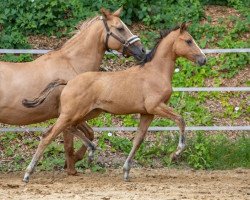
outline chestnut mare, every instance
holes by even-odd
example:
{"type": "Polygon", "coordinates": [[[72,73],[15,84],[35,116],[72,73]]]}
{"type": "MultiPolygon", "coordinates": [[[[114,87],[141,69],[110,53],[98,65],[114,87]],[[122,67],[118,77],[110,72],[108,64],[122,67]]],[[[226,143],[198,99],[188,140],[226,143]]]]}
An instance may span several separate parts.
{"type": "Polygon", "coordinates": [[[24,100],[23,103],[26,107],[36,106],[46,99],[47,95],[54,89],[54,83],[65,85],[60,98],[60,115],[56,122],[44,135],[32,160],[27,169],[23,180],[27,182],[37,163],[41,157],[46,147],[67,127],[72,126],[76,128],[75,134],[82,139],[89,151],[89,156],[92,158],[95,146],[86,136],[79,134],[77,125],[81,122],[97,116],[102,112],[107,112],[115,114],[127,114],[140,113],[140,121],[137,134],[133,142],[133,146],[124,165],[124,179],[128,181],[131,163],[136,151],[142,142],[149,126],[155,115],[166,118],[176,122],[180,129],[180,134],[179,143],[176,152],[172,153],[172,158],[176,158],[184,150],[185,144],[185,123],[182,117],[174,112],[173,109],[166,105],[170,98],[172,91],[171,83],[174,70],[175,62],[178,57],[184,57],[201,65],[206,64],[206,58],[204,54],[195,42],[190,34],[186,30],[186,25],[184,22],[181,26],[169,32],[165,32],[161,39],[156,46],[146,57],[142,64],[131,68],[124,71],[103,73],[104,72],[89,72],[79,75],[70,81],[56,80],[43,91],[39,97],[34,100],[24,100]]]}
{"type": "MultiPolygon", "coordinates": [[[[24,125],[41,122],[50,119],[58,117],[60,112],[58,111],[59,105],[59,101],[62,88],[58,88],[48,99],[42,106],[31,109],[24,108],[20,102],[24,96],[33,97],[39,93],[42,89],[52,81],[59,78],[65,80],[69,80],[81,73],[89,71],[98,71],[103,57],[106,50],[113,49],[128,55],[133,55],[136,59],[140,60],[146,56],[138,37],[132,34],[125,24],[119,19],[121,8],[112,14],[108,11],[101,9],[102,17],[98,16],[84,22],[81,27],[79,32],[60,49],[49,53],[40,57],[32,62],[22,63],[16,63],[0,62],[0,122],[15,125],[24,125]]],[[[74,166],[76,161],[82,158],[86,150],[84,145],[74,156],[73,143],[73,135],[69,134],[75,130],[69,127],[64,133],[65,148],[67,164],[67,170],[69,174],[76,174],[74,166]]],[[[93,140],[93,130],[84,122],[82,122],[81,128],[89,139],[93,140]]]]}

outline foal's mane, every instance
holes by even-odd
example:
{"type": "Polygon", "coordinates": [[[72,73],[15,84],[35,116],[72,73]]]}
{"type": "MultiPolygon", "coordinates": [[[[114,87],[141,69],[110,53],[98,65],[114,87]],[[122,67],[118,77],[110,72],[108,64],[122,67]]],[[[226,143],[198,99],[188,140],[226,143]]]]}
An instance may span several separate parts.
{"type": "Polygon", "coordinates": [[[95,22],[99,19],[99,16],[94,16],[96,17],[93,17],[79,23],[76,27],[76,29],[78,30],[71,32],[75,34],[74,36],[67,41],[66,42],[63,46],[63,47],[71,43],[72,41],[73,40],[81,33],[85,31],[95,22]]]}
{"type": "Polygon", "coordinates": [[[157,40],[156,44],[155,45],[150,52],[146,54],[145,58],[139,63],[141,66],[142,67],[148,62],[150,62],[153,58],[158,47],[162,40],[173,31],[174,31],[180,28],[180,26],[177,26],[171,29],[167,29],[163,30],[160,31],[160,36],[157,40]]]}

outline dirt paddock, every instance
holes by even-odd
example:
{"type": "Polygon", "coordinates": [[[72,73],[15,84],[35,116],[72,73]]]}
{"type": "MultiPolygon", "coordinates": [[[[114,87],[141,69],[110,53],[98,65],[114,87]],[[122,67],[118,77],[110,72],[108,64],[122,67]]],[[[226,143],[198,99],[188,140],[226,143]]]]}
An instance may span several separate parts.
{"type": "Polygon", "coordinates": [[[242,169],[222,171],[201,171],[170,169],[151,169],[140,168],[131,170],[131,182],[124,182],[122,179],[122,169],[110,170],[110,169],[103,173],[86,172],[77,176],[68,176],[63,172],[36,172],[32,177],[30,183],[26,184],[21,181],[24,174],[20,172],[16,173],[0,174],[0,199],[59,199],[98,199],[102,200],[131,199],[137,200],[142,199],[152,199],[156,200],[161,199],[177,199],[216,199],[220,200],[225,199],[250,199],[250,170],[242,169]]]}

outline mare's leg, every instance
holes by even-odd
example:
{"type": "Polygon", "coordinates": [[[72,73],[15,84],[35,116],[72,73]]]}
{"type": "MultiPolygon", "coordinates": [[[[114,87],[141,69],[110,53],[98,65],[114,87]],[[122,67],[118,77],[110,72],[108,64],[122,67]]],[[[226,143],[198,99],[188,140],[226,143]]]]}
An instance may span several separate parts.
{"type": "Polygon", "coordinates": [[[137,150],[140,146],[143,141],[149,126],[152,121],[154,117],[154,115],[145,115],[141,114],[140,119],[140,123],[138,129],[138,133],[134,139],[133,142],[133,146],[129,154],[129,155],[126,160],[123,167],[124,175],[124,180],[127,181],[129,180],[129,173],[131,168],[132,160],[137,150]]]}
{"type": "Polygon", "coordinates": [[[75,159],[74,154],[73,141],[74,137],[73,134],[71,134],[73,131],[71,127],[67,129],[63,132],[64,143],[65,155],[65,157],[66,159],[64,168],[67,168],[67,171],[68,175],[76,175],[77,173],[76,169],[75,168],[75,159]]]}
{"type": "Polygon", "coordinates": [[[173,121],[177,124],[180,129],[180,134],[178,146],[176,152],[175,152],[171,155],[171,159],[174,160],[178,158],[178,157],[184,149],[186,144],[185,143],[185,122],[182,117],[178,114],[176,114],[172,108],[168,107],[167,106],[165,103],[161,103],[160,105],[155,108],[154,109],[151,113],[155,115],[158,115],[162,117],[167,118],[173,121]]]}
{"type": "Polygon", "coordinates": [[[50,128],[42,137],[35,154],[34,155],[31,162],[30,163],[26,170],[26,172],[23,179],[24,182],[28,182],[29,180],[30,175],[34,172],[35,167],[42,156],[45,149],[52,141],[54,139],[70,124],[70,121],[66,119],[63,117],[59,117],[56,122],[55,125],[50,128]]]}

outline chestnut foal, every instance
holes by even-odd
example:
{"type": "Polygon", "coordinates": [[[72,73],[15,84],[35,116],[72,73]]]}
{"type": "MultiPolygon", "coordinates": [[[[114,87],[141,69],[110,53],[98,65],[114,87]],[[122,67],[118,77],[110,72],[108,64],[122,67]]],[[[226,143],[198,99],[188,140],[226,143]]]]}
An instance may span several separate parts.
{"type": "MultiPolygon", "coordinates": [[[[206,64],[206,58],[204,54],[197,45],[192,37],[186,30],[186,25],[184,22],[181,27],[165,33],[154,49],[147,55],[143,64],[118,72],[89,72],[79,75],[70,81],[58,80],[54,82],[65,86],[62,92],[60,100],[61,106],[60,111],[60,115],[56,122],[44,135],[32,160],[27,169],[23,180],[27,182],[37,163],[41,157],[46,147],[67,127],[73,126],[78,129],[77,125],[81,122],[97,116],[102,112],[107,112],[120,115],[125,114],[140,113],[140,121],[137,134],[134,140],[132,149],[124,165],[124,179],[128,181],[131,163],[136,151],[142,142],[149,126],[155,115],[166,118],[176,122],[180,129],[180,134],[179,143],[176,152],[173,153],[173,158],[177,157],[184,150],[185,144],[185,124],[183,118],[166,105],[170,98],[172,91],[171,81],[173,76],[175,62],[178,57],[184,57],[201,65],[206,64]]],[[[32,101],[26,100],[23,102],[26,107],[36,106],[46,99],[47,95],[54,89],[53,83],[52,86],[48,86],[39,97],[32,101]]],[[[85,136],[76,131],[75,134],[82,139],[89,151],[89,156],[92,157],[96,146],[85,136]]]]}

